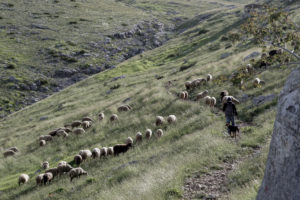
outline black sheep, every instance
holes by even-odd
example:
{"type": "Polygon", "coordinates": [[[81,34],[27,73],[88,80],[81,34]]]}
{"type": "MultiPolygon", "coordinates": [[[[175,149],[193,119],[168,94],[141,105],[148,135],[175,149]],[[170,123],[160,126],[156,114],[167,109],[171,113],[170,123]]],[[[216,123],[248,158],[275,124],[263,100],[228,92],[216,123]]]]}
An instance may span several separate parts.
{"type": "Polygon", "coordinates": [[[118,144],[113,147],[114,153],[114,155],[118,155],[118,154],[127,152],[130,147],[131,149],[132,145],[133,144],[129,143],[127,144],[118,144]]]}

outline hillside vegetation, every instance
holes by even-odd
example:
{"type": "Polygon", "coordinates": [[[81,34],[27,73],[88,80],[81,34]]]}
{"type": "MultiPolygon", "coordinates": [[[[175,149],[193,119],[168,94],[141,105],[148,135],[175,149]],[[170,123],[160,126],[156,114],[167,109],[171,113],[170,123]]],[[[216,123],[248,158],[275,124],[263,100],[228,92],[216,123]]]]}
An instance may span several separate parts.
{"type": "MultiPolygon", "coordinates": [[[[232,41],[230,35],[239,31],[240,25],[245,22],[243,15],[243,6],[247,1],[219,1],[207,1],[207,10],[216,8],[217,4],[232,4],[237,7],[216,12],[207,19],[191,18],[197,14],[197,1],[172,1],[177,3],[185,2],[185,6],[173,3],[174,11],[179,6],[184,14],[188,8],[189,23],[183,23],[174,37],[162,46],[142,53],[120,64],[115,68],[96,74],[36,103],[6,117],[0,123],[0,140],[1,152],[12,146],[17,146],[20,151],[16,156],[5,158],[1,155],[0,164],[0,199],[103,199],[107,200],[124,199],[186,199],[184,185],[188,177],[201,176],[223,168],[225,163],[236,163],[230,173],[225,175],[224,190],[219,194],[220,199],[254,199],[262,177],[276,110],[277,96],[293,66],[283,66],[275,68],[256,68],[253,74],[246,76],[244,86],[240,88],[232,73],[240,72],[250,61],[247,57],[254,52],[261,53],[261,49],[249,42],[232,41]],[[177,123],[163,126],[164,134],[160,139],[154,137],[131,149],[123,155],[102,159],[88,160],[81,165],[89,174],[71,182],[67,175],[55,179],[50,185],[37,187],[34,178],[42,172],[41,162],[47,160],[53,168],[63,159],[73,164],[73,157],[82,149],[91,149],[104,146],[108,147],[125,141],[128,136],[134,137],[139,130],[144,134],[146,129],[157,130],[155,119],[156,115],[167,116],[171,114],[177,115],[177,123]],[[237,106],[239,114],[237,122],[241,128],[241,138],[237,141],[226,136],[225,119],[220,109],[219,93],[225,89],[242,102],[237,106]],[[78,136],[71,134],[68,138],[56,137],[44,147],[39,146],[38,137],[66,124],[86,116],[92,117],[95,122],[86,134],[78,136]],[[189,91],[189,100],[178,99],[177,93],[185,90],[184,82],[202,77],[206,78],[208,73],[213,74],[213,80],[206,85],[189,91]],[[195,101],[196,94],[206,89],[218,100],[215,109],[205,105],[203,100],[195,101]],[[28,173],[31,178],[28,184],[18,186],[17,181],[20,173],[28,173]],[[129,104],[133,107],[130,112],[118,113],[116,108],[123,104],[129,104]],[[253,87],[253,81],[257,76],[267,83],[259,87],[253,87]],[[116,112],[119,116],[118,123],[110,123],[109,116],[116,112]],[[103,121],[96,121],[98,112],[104,112],[106,117],[103,121]],[[266,96],[274,96],[266,100],[266,96]]],[[[110,1],[110,5],[103,1],[97,1],[97,7],[90,1],[85,5],[96,10],[100,7],[122,5],[124,9],[119,8],[123,19],[136,23],[138,16],[132,15],[127,6],[144,16],[155,15],[166,21],[170,20],[164,6],[169,4],[164,1],[159,1],[155,4],[145,1],[110,1]]],[[[211,194],[207,192],[200,192],[190,198],[203,200],[211,194]]],[[[22,53],[29,52],[20,50],[20,56],[29,62],[37,60],[22,53]]],[[[65,1],[58,1],[57,9],[67,9],[62,5],[71,5],[65,1]]],[[[69,40],[67,34],[53,33],[63,40],[69,40]]],[[[299,16],[295,16],[295,22],[299,24],[299,16]]],[[[78,40],[85,39],[78,33],[78,40]]],[[[81,1],[71,3],[82,5],[81,1]]],[[[109,31],[114,32],[114,26],[109,31]]]]}

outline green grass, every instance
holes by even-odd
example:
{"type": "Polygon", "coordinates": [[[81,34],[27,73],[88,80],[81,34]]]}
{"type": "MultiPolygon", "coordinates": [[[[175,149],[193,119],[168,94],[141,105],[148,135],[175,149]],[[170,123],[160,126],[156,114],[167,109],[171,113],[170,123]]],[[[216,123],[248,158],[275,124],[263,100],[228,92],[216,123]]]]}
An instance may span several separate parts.
{"type": "MultiPolygon", "coordinates": [[[[249,44],[247,47],[234,44],[228,49],[224,49],[228,42],[220,40],[222,36],[232,30],[237,30],[241,22],[232,10],[218,13],[211,19],[188,29],[172,39],[163,46],[130,59],[113,69],[93,76],[22,110],[10,115],[0,123],[0,141],[1,151],[12,146],[17,146],[21,152],[14,157],[0,160],[0,183],[1,199],[150,199],[182,199],[183,195],[182,187],[186,177],[192,174],[206,172],[216,169],[222,165],[223,160],[244,160],[237,169],[230,174],[227,185],[231,191],[229,199],[254,198],[263,173],[264,165],[276,111],[276,100],[248,110],[253,98],[260,95],[277,94],[283,86],[285,77],[291,72],[290,68],[258,70],[246,81],[246,90],[241,90],[228,79],[231,74],[245,64],[242,59],[252,52],[261,50],[249,44]],[[156,115],[167,116],[174,113],[178,120],[174,125],[163,125],[164,135],[161,139],[154,138],[135,147],[123,155],[99,160],[90,160],[82,164],[82,168],[88,171],[89,175],[76,179],[71,184],[67,175],[57,179],[50,185],[39,187],[35,185],[35,176],[42,172],[40,165],[42,161],[48,160],[52,168],[61,160],[72,161],[73,157],[79,150],[112,145],[123,142],[129,136],[134,137],[138,131],[145,132],[146,128],[157,129],[154,124],[156,115]],[[183,101],[177,98],[177,93],[184,90],[184,81],[206,76],[209,72],[216,78],[207,85],[189,92],[192,99],[198,92],[208,89],[211,96],[219,97],[219,92],[225,89],[238,98],[245,94],[249,96],[248,100],[237,106],[241,119],[250,121],[253,126],[241,129],[242,137],[237,144],[223,134],[226,130],[220,103],[212,110],[204,105],[203,101],[183,101]],[[38,147],[38,135],[46,134],[53,129],[85,116],[89,116],[95,119],[100,111],[105,112],[106,120],[94,124],[85,135],[77,136],[71,135],[68,139],[56,138],[44,147],[38,147]],[[126,100],[134,109],[127,113],[119,113],[120,122],[113,124],[107,120],[112,113],[117,113],[117,108],[126,100]],[[31,178],[28,184],[18,187],[16,178],[22,173],[28,173],[31,178]],[[257,75],[266,81],[266,85],[260,88],[251,87],[252,81],[257,75]],[[261,154],[253,159],[249,157],[257,148],[261,148],[261,154]],[[220,55],[226,52],[234,53],[225,59],[220,60],[220,55]],[[209,31],[198,36],[196,30],[205,30],[209,31]],[[113,81],[112,78],[125,75],[124,79],[113,81]],[[183,71],[180,67],[192,65],[183,71]],[[47,116],[46,120],[39,120],[43,116],[47,116]],[[158,80],[158,76],[164,77],[158,80]]],[[[138,6],[131,9],[139,9],[145,2],[136,1],[138,6]]],[[[156,4],[151,12],[159,12],[156,4]]],[[[124,5],[133,3],[133,1],[126,1],[124,5]]]]}

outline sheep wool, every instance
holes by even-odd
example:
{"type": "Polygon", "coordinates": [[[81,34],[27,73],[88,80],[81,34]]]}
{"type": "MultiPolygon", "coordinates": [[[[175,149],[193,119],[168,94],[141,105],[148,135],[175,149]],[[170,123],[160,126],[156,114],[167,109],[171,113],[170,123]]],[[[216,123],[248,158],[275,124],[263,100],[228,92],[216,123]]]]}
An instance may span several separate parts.
{"type": "Polygon", "coordinates": [[[67,162],[65,161],[61,161],[58,163],[58,167],[59,166],[67,165],[67,162]]]}
{"type": "Polygon", "coordinates": [[[92,151],[92,157],[93,159],[98,158],[100,158],[100,149],[98,148],[94,148],[92,151]]]}
{"type": "Polygon", "coordinates": [[[82,168],[78,167],[79,168],[74,168],[69,172],[70,180],[71,181],[74,179],[72,178],[80,177],[82,175],[88,175],[88,173],[84,170],[82,168]]]}
{"type": "Polygon", "coordinates": [[[18,148],[16,147],[11,147],[7,150],[11,150],[15,152],[15,153],[19,152],[18,148]]]}
{"type": "Polygon", "coordinates": [[[156,126],[158,126],[163,125],[164,121],[165,121],[163,117],[161,116],[157,116],[156,119],[156,126]]]}
{"type": "Polygon", "coordinates": [[[100,150],[100,156],[106,157],[108,154],[108,148],[106,147],[102,147],[100,150]]]}
{"type": "Polygon", "coordinates": [[[120,154],[120,153],[124,153],[128,151],[130,147],[131,149],[132,145],[131,143],[128,144],[118,144],[113,147],[114,155],[116,155],[116,156],[120,154]]]}
{"type": "Polygon", "coordinates": [[[82,124],[83,129],[85,130],[91,127],[91,122],[89,121],[83,121],[82,124]]]}
{"type": "Polygon", "coordinates": [[[68,135],[68,133],[64,130],[62,129],[57,131],[57,136],[67,137],[68,135]]]}
{"type": "Polygon", "coordinates": [[[75,155],[74,157],[74,161],[76,165],[80,165],[81,164],[83,160],[81,156],[82,155],[75,155]]]}
{"type": "Polygon", "coordinates": [[[39,174],[36,178],[36,183],[37,185],[41,185],[43,181],[44,174],[39,174]]]}
{"type": "Polygon", "coordinates": [[[239,100],[232,96],[224,96],[222,100],[223,105],[224,104],[227,103],[228,98],[231,98],[233,103],[238,104],[240,103],[239,100]]]}
{"type": "Polygon", "coordinates": [[[47,173],[51,173],[53,176],[53,178],[57,176],[58,174],[58,169],[56,168],[51,168],[49,169],[48,169],[44,172],[47,173]]]}
{"type": "Polygon", "coordinates": [[[51,135],[41,135],[39,138],[39,140],[52,141],[52,139],[53,139],[51,135]]]}
{"type": "Polygon", "coordinates": [[[90,157],[92,156],[92,154],[90,150],[81,150],[79,153],[80,156],[81,154],[82,159],[85,160],[90,157]]]}
{"type": "Polygon", "coordinates": [[[19,186],[20,184],[24,184],[27,183],[29,180],[29,176],[26,174],[21,174],[19,177],[18,182],[19,186]]]}
{"type": "Polygon", "coordinates": [[[44,161],[42,164],[42,168],[45,170],[49,168],[49,162],[48,161],[44,161]]]}
{"type": "Polygon", "coordinates": [[[110,120],[111,122],[118,121],[118,115],[114,114],[110,117],[110,120]]]}
{"type": "Polygon", "coordinates": [[[152,134],[152,130],[150,129],[146,129],[145,135],[146,139],[150,140],[149,139],[151,138],[152,134]]]}
{"type": "Polygon", "coordinates": [[[211,97],[211,99],[210,106],[213,107],[216,105],[216,98],[215,97],[211,97]]]}
{"type": "Polygon", "coordinates": [[[209,74],[207,76],[207,81],[211,81],[213,77],[211,76],[213,75],[209,74]]]}
{"type": "Polygon", "coordinates": [[[59,175],[62,175],[69,172],[72,168],[72,166],[68,164],[64,164],[66,165],[61,165],[57,167],[57,168],[59,175]]]}
{"type": "Polygon", "coordinates": [[[108,147],[107,151],[108,155],[114,155],[114,152],[113,147],[108,147]]]}
{"type": "Polygon", "coordinates": [[[143,142],[142,141],[142,134],[143,133],[139,132],[136,134],[135,143],[143,142]]]}
{"type": "Polygon", "coordinates": [[[198,100],[204,98],[206,95],[207,97],[208,91],[209,90],[206,90],[202,92],[197,94],[196,99],[198,100]]]}
{"type": "Polygon", "coordinates": [[[6,150],[3,154],[3,155],[5,158],[11,156],[13,156],[17,153],[12,150],[6,150]]]}
{"type": "Polygon", "coordinates": [[[51,172],[48,172],[43,175],[43,180],[45,186],[47,182],[49,183],[53,180],[54,176],[51,172]]]}
{"type": "Polygon", "coordinates": [[[89,117],[84,117],[83,119],[82,117],[82,122],[86,121],[93,122],[93,120],[89,117]]]}
{"type": "Polygon", "coordinates": [[[79,121],[73,121],[71,124],[72,129],[76,127],[82,126],[81,125],[81,123],[83,122],[79,121]]]}
{"type": "Polygon", "coordinates": [[[40,146],[45,146],[46,145],[46,141],[44,140],[40,140],[39,143],[40,146]]]}
{"type": "Polygon", "coordinates": [[[133,143],[133,139],[130,137],[128,137],[125,142],[127,144],[131,143],[132,145],[133,143]]]}
{"type": "Polygon", "coordinates": [[[74,129],[73,133],[77,135],[84,134],[85,132],[86,131],[82,128],[78,128],[74,129]]]}
{"type": "Polygon", "coordinates": [[[160,137],[164,135],[162,134],[164,134],[162,129],[158,129],[156,132],[157,137],[160,137]]]}
{"type": "Polygon", "coordinates": [[[186,83],[185,81],[185,86],[187,90],[191,89],[192,85],[192,82],[191,81],[187,81],[186,83]]]}
{"type": "Polygon", "coordinates": [[[177,122],[175,121],[177,120],[175,115],[169,115],[167,119],[167,120],[169,124],[177,122]]]}
{"type": "Polygon", "coordinates": [[[205,98],[204,96],[204,101],[206,105],[210,105],[211,101],[211,97],[210,96],[206,96],[205,98]]]}
{"type": "Polygon", "coordinates": [[[105,116],[103,112],[101,113],[99,113],[98,116],[99,121],[103,120],[105,116]]]}

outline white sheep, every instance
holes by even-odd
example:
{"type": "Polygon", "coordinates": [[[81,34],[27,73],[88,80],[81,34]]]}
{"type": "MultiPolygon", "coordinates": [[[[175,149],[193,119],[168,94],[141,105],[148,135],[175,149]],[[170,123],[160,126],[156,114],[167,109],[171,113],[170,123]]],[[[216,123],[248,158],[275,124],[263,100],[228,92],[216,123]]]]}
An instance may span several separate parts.
{"type": "Polygon", "coordinates": [[[79,177],[82,175],[88,175],[88,173],[84,170],[82,168],[78,167],[79,168],[74,168],[69,172],[70,180],[71,181],[74,179],[72,178],[79,177]]]}
{"type": "Polygon", "coordinates": [[[224,104],[227,103],[228,98],[231,98],[233,103],[238,104],[240,103],[239,100],[232,96],[224,96],[222,100],[223,105],[224,104]]]}
{"type": "Polygon", "coordinates": [[[61,129],[57,131],[57,136],[68,137],[68,134],[65,130],[61,129]]]}
{"type": "Polygon", "coordinates": [[[216,105],[216,101],[217,102],[215,97],[211,97],[210,103],[210,107],[214,107],[216,105]]]}
{"type": "Polygon", "coordinates": [[[111,122],[118,121],[119,117],[118,119],[118,115],[114,114],[110,117],[110,120],[111,122]]]}
{"type": "Polygon", "coordinates": [[[92,125],[91,121],[83,121],[82,124],[82,128],[85,130],[91,127],[91,123],[92,125]]]}
{"type": "Polygon", "coordinates": [[[46,141],[44,140],[40,140],[39,143],[40,146],[45,146],[46,145],[46,141]]]}
{"type": "Polygon", "coordinates": [[[44,174],[39,174],[36,178],[36,183],[37,185],[41,185],[43,181],[44,174]]]}
{"type": "Polygon", "coordinates": [[[94,158],[100,158],[100,149],[98,148],[94,148],[92,151],[92,158],[96,159],[94,158]]]}
{"type": "Polygon", "coordinates": [[[204,96],[204,101],[206,105],[210,105],[211,101],[211,97],[210,96],[206,96],[205,98],[204,96]]]}
{"type": "Polygon", "coordinates": [[[207,82],[211,81],[213,77],[211,76],[213,75],[209,74],[207,76],[207,80],[206,78],[207,82]]]}
{"type": "Polygon", "coordinates": [[[82,128],[77,128],[72,132],[77,135],[84,134],[85,132],[86,131],[82,128]]]}
{"type": "Polygon", "coordinates": [[[107,154],[110,155],[114,155],[114,152],[113,147],[108,147],[107,150],[107,154]]]}
{"type": "Polygon", "coordinates": [[[21,174],[19,177],[18,182],[19,186],[20,184],[24,184],[27,183],[29,180],[29,176],[26,174],[21,174]]]}
{"type": "Polygon", "coordinates": [[[92,156],[92,154],[90,150],[81,150],[80,149],[79,154],[82,158],[84,160],[85,160],[90,157],[92,156]]]}
{"type": "Polygon", "coordinates": [[[159,137],[163,136],[163,134],[164,134],[162,129],[158,129],[156,132],[156,135],[159,137]]]}
{"type": "Polygon", "coordinates": [[[103,157],[101,156],[106,157],[108,154],[108,148],[106,147],[102,147],[100,150],[100,156],[103,157]]]}
{"type": "Polygon", "coordinates": [[[265,82],[258,78],[255,78],[253,83],[254,85],[254,87],[258,87],[264,84],[265,84],[265,82]]]}
{"type": "Polygon", "coordinates": [[[183,91],[179,93],[179,97],[184,100],[188,99],[188,92],[187,91],[183,91]]]}
{"type": "Polygon", "coordinates": [[[102,112],[98,114],[98,117],[99,121],[103,120],[105,116],[103,112],[102,112]]]}
{"type": "Polygon", "coordinates": [[[46,170],[47,169],[49,168],[49,162],[48,161],[44,161],[42,164],[42,168],[46,170]]]}
{"type": "Polygon", "coordinates": [[[11,147],[7,150],[11,150],[17,153],[18,152],[19,152],[18,148],[16,147],[11,147]]]}
{"type": "Polygon", "coordinates": [[[52,141],[53,137],[50,135],[41,135],[39,138],[39,140],[52,141]]]}
{"type": "Polygon", "coordinates": [[[175,115],[169,115],[167,118],[168,123],[171,124],[171,123],[175,123],[177,119],[175,115]]]}
{"type": "Polygon", "coordinates": [[[11,156],[13,156],[17,153],[12,150],[6,150],[3,154],[5,158],[11,156]]]}
{"type": "Polygon", "coordinates": [[[133,139],[130,137],[128,137],[125,142],[127,144],[133,144],[133,139]]]}
{"type": "Polygon", "coordinates": [[[151,138],[152,134],[152,130],[150,129],[146,129],[145,135],[146,139],[150,140],[149,139],[151,138]]]}
{"type": "Polygon", "coordinates": [[[206,95],[207,97],[208,91],[209,90],[206,90],[202,92],[197,94],[196,97],[197,100],[204,98],[206,95]]]}
{"type": "Polygon", "coordinates": [[[143,133],[139,132],[136,134],[135,143],[142,142],[143,136],[142,138],[142,134],[143,133]]]}
{"type": "Polygon", "coordinates": [[[164,117],[160,116],[157,116],[156,119],[156,126],[160,126],[161,125],[165,122],[164,117]]]}

